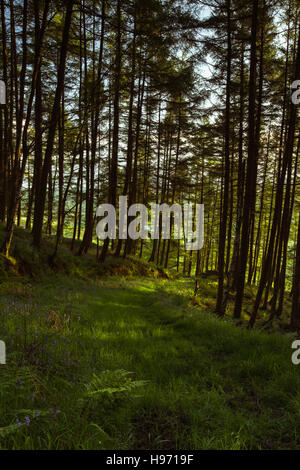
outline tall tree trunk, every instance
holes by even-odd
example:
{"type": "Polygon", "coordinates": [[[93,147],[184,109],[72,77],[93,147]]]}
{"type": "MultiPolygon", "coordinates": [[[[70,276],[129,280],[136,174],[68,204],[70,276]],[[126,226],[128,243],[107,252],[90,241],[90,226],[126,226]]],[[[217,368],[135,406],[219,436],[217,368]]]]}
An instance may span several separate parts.
{"type": "Polygon", "coordinates": [[[70,29],[71,25],[74,1],[72,0],[68,0],[66,10],[60,54],[60,58],[57,77],[57,83],[54,101],[51,114],[47,142],[41,176],[39,197],[36,199],[35,204],[33,228],[33,242],[35,247],[40,248],[45,206],[47,182],[51,166],[51,162],[57,125],[59,117],[60,104],[64,85],[66,63],[70,29]]]}
{"type": "Polygon", "coordinates": [[[223,204],[221,218],[219,238],[218,272],[218,289],[216,307],[216,313],[222,316],[225,314],[223,299],[224,287],[224,276],[225,254],[226,234],[227,228],[228,206],[230,171],[230,98],[231,88],[230,84],[231,78],[231,62],[232,58],[231,43],[231,0],[227,0],[226,11],[227,9],[227,61],[226,98],[225,123],[225,133],[224,164],[225,168],[224,181],[224,185],[223,204]]]}
{"type": "Polygon", "coordinates": [[[300,212],[299,214],[298,227],[298,231],[296,251],[296,259],[294,271],[293,287],[292,292],[293,292],[292,299],[291,325],[294,328],[300,328],[300,212]]]}
{"type": "MultiPolygon", "coordinates": [[[[120,108],[119,110],[120,90],[121,64],[121,0],[117,0],[117,17],[116,46],[115,72],[114,83],[114,102],[113,106],[114,112],[113,135],[112,152],[109,179],[109,203],[116,208],[117,192],[118,166],[119,133],[119,116],[120,108]]],[[[99,261],[104,262],[107,254],[110,238],[105,239],[99,261]]]]}
{"type": "MultiPolygon", "coordinates": [[[[249,324],[252,328],[255,322],[263,291],[267,281],[270,268],[273,257],[275,238],[280,218],[283,197],[284,183],[289,162],[292,159],[293,153],[297,112],[297,106],[291,101],[289,106],[290,110],[289,117],[289,125],[287,138],[283,158],[281,175],[277,189],[274,212],[271,232],[270,237],[269,245],[265,261],[263,266],[259,285],[252,313],[249,324]]],[[[295,66],[295,80],[300,74],[300,28],[299,26],[298,39],[297,54],[295,66]]]]}
{"type": "Polygon", "coordinates": [[[242,229],[239,269],[239,273],[237,283],[237,289],[234,310],[234,317],[239,318],[241,314],[245,282],[246,269],[247,263],[249,244],[249,239],[250,217],[253,210],[255,181],[257,162],[257,141],[255,131],[255,112],[256,90],[256,47],[257,33],[258,11],[258,0],[254,0],[253,3],[252,13],[250,67],[249,92],[248,143],[248,152],[246,180],[242,229]]]}

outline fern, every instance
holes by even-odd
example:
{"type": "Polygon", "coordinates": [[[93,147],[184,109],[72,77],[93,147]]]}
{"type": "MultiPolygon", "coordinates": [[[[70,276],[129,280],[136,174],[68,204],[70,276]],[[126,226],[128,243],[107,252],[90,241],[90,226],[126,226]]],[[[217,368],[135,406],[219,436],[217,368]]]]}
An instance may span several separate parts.
{"type": "Polygon", "coordinates": [[[91,381],[86,385],[85,398],[88,399],[96,400],[105,396],[113,398],[115,395],[115,398],[132,394],[137,388],[145,386],[147,383],[147,381],[139,380],[134,380],[131,376],[132,373],[124,370],[120,370],[112,371],[106,370],[108,371],[104,371],[99,375],[93,374],[91,381]]]}

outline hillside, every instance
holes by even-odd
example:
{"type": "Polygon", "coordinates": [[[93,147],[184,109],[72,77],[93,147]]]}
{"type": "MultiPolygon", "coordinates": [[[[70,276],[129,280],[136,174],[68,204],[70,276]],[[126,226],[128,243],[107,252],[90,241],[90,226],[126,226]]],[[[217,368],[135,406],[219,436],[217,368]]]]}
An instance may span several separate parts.
{"type": "Polygon", "coordinates": [[[44,243],[49,248],[39,253],[31,248],[29,234],[18,229],[9,270],[2,269],[0,289],[0,333],[7,346],[7,364],[0,366],[0,449],[279,449],[284,448],[299,449],[300,372],[291,362],[291,345],[294,335],[251,331],[235,324],[230,318],[221,320],[212,313],[217,281],[213,278],[202,279],[197,302],[192,301],[194,282],[188,278],[167,279],[154,272],[141,270],[142,261],[107,261],[106,267],[98,268],[90,259],[75,257],[65,248],[60,249],[56,267],[47,269],[42,257],[46,259],[53,246],[49,240],[44,243]]]}

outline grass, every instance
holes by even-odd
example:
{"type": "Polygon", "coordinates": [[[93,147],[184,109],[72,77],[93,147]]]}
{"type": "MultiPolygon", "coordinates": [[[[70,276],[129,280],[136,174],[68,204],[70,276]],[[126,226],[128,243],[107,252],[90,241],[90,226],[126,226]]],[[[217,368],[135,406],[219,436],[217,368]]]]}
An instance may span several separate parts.
{"type": "Polygon", "coordinates": [[[60,251],[60,264],[53,270],[46,269],[41,258],[51,248],[48,243],[41,254],[32,253],[27,234],[21,231],[17,235],[9,270],[3,268],[0,286],[0,334],[7,347],[7,365],[0,365],[0,449],[284,449],[300,449],[300,371],[291,361],[293,335],[246,330],[243,325],[238,327],[230,318],[218,319],[212,314],[217,283],[214,278],[201,280],[198,301],[193,301],[193,281],[187,278],[165,279],[151,266],[146,269],[141,261],[129,260],[125,266],[110,259],[104,267],[98,268],[95,262],[71,256],[66,249],[60,251]],[[26,259],[27,267],[23,276],[20,269],[26,259]]]}
{"type": "MultiPolygon", "coordinates": [[[[161,277],[168,277],[167,271],[155,265],[144,260],[129,256],[125,259],[108,256],[104,264],[96,261],[96,244],[92,245],[88,254],[81,257],[75,255],[79,248],[79,242],[76,241],[73,254],[70,250],[71,239],[64,239],[59,249],[55,260],[50,262],[54,249],[55,236],[44,236],[39,252],[32,247],[32,240],[29,231],[19,228],[15,228],[13,241],[11,249],[11,255],[8,259],[0,253],[0,282],[13,276],[26,276],[37,280],[46,275],[53,274],[53,272],[62,273],[88,280],[96,277],[107,276],[125,276],[129,277],[142,276],[158,278],[161,277]]],[[[4,225],[0,223],[0,247],[2,246],[5,234],[4,225]]]]}
{"type": "Polygon", "coordinates": [[[192,292],[191,280],[124,279],[112,278],[87,281],[56,274],[47,276],[39,283],[30,284],[24,278],[1,284],[1,333],[7,344],[8,364],[0,368],[1,393],[0,412],[1,418],[0,447],[11,449],[272,449],[288,448],[299,449],[300,415],[300,372],[291,362],[291,338],[286,335],[264,333],[237,328],[231,321],[219,321],[206,309],[194,308],[189,302],[192,292]]]}

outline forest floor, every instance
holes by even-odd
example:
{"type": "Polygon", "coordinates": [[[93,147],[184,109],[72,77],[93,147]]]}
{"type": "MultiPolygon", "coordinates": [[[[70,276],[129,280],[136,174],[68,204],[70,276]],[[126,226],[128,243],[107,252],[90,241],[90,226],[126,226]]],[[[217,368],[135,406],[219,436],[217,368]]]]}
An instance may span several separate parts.
{"type": "MultiPolygon", "coordinates": [[[[193,280],[186,278],[168,279],[155,271],[149,276],[126,276],[126,267],[110,263],[118,273],[87,277],[87,267],[79,272],[79,264],[68,273],[65,269],[29,275],[25,268],[23,276],[14,272],[15,260],[11,259],[9,276],[3,270],[0,285],[0,334],[7,347],[7,365],[0,365],[0,449],[300,449],[300,366],[293,365],[291,361],[293,335],[249,330],[227,318],[221,320],[213,314],[216,285],[215,278],[201,280],[198,302],[193,302],[193,280]]],[[[29,250],[20,231],[19,247],[30,266],[29,250]]],[[[36,261],[31,253],[31,264],[36,261]]]]}

